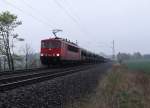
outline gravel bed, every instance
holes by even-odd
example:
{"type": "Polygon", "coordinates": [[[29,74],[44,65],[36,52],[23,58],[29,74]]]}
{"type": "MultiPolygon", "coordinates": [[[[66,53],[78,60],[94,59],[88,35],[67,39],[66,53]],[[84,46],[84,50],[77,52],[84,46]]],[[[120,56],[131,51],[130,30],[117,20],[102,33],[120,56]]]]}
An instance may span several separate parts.
{"type": "Polygon", "coordinates": [[[2,93],[0,93],[0,108],[64,108],[64,105],[68,103],[66,102],[70,102],[80,98],[83,95],[85,95],[92,92],[94,88],[96,88],[98,82],[99,76],[107,70],[110,65],[110,64],[106,63],[108,64],[101,64],[94,68],[89,69],[89,70],[76,73],[62,77],[56,78],[53,80],[46,81],[39,83],[30,85],[23,87],[18,88],[13,90],[2,93]]]}

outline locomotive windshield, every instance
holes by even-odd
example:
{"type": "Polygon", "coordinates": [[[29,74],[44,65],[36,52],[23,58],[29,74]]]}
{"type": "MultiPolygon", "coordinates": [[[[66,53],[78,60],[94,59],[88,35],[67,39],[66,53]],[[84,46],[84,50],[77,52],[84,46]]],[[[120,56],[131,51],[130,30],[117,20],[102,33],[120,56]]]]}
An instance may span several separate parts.
{"type": "Polygon", "coordinates": [[[60,48],[61,47],[61,43],[58,41],[42,41],[41,46],[43,48],[60,48]]]}

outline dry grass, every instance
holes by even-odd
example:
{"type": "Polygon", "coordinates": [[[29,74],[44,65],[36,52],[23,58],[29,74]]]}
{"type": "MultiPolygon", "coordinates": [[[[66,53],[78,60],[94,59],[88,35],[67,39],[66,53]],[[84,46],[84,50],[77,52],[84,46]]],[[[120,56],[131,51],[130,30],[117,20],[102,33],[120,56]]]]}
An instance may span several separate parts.
{"type": "MultiPolygon", "coordinates": [[[[111,70],[109,70],[108,74],[103,77],[104,78],[100,80],[98,88],[95,91],[95,93],[88,95],[77,102],[76,103],[78,107],[77,108],[144,108],[150,108],[150,75],[143,72],[133,72],[128,70],[126,66],[117,64],[114,64],[111,70]]],[[[76,108],[72,105],[67,108],[76,108]]]]}

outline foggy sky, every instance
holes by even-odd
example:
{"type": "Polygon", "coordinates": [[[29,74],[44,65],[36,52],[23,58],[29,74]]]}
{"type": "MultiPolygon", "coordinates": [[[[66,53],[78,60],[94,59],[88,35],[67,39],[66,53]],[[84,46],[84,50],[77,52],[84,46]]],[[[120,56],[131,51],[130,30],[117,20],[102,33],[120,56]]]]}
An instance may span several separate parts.
{"type": "Polygon", "coordinates": [[[63,30],[63,32],[57,34],[63,38],[67,38],[74,42],[77,40],[80,46],[97,53],[103,52],[107,54],[113,53],[111,48],[113,39],[115,42],[115,48],[116,52],[123,52],[132,53],[138,51],[145,53],[149,53],[150,47],[150,4],[150,0],[0,0],[0,12],[8,10],[12,13],[18,16],[18,20],[20,20],[24,23],[16,29],[20,36],[20,37],[25,38],[26,41],[22,43],[16,42],[19,46],[18,49],[24,45],[25,43],[29,43],[36,53],[40,51],[40,40],[48,38],[52,36],[51,30],[57,28],[63,30]]]}

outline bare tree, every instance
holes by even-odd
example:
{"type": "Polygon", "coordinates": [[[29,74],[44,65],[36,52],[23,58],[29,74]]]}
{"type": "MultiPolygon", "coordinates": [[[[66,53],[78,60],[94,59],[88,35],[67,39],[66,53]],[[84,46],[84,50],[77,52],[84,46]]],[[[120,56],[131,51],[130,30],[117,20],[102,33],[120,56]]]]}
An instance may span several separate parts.
{"type": "Polygon", "coordinates": [[[27,44],[26,43],[25,50],[25,64],[26,70],[28,68],[28,64],[29,54],[33,52],[31,52],[31,47],[27,44]]]}
{"type": "Polygon", "coordinates": [[[8,11],[4,12],[3,11],[0,15],[0,40],[1,38],[0,43],[0,47],[2,48],[0,48],[4,55],[6,55],[9,68],[9,70],[12,70],[13,72],[14,68],[14,63],[12,55],[11,46],[11,41],[9,40],[14,39],[12,38],[16,35],[13,34],[14,29],[18,26],[22,24],[20,21],[17,21],[17,16],[13,14],[12,14],[8,11]]]}
{"type": "Polygon", "coordinates": [[[30,56],[33,55],[33,50],[30,45],[26,43],[24,49],[23,50],[25,57],[25,68],[27,69],[29,66],[29,64],[30,66],[32,61],[30,56]]]}

